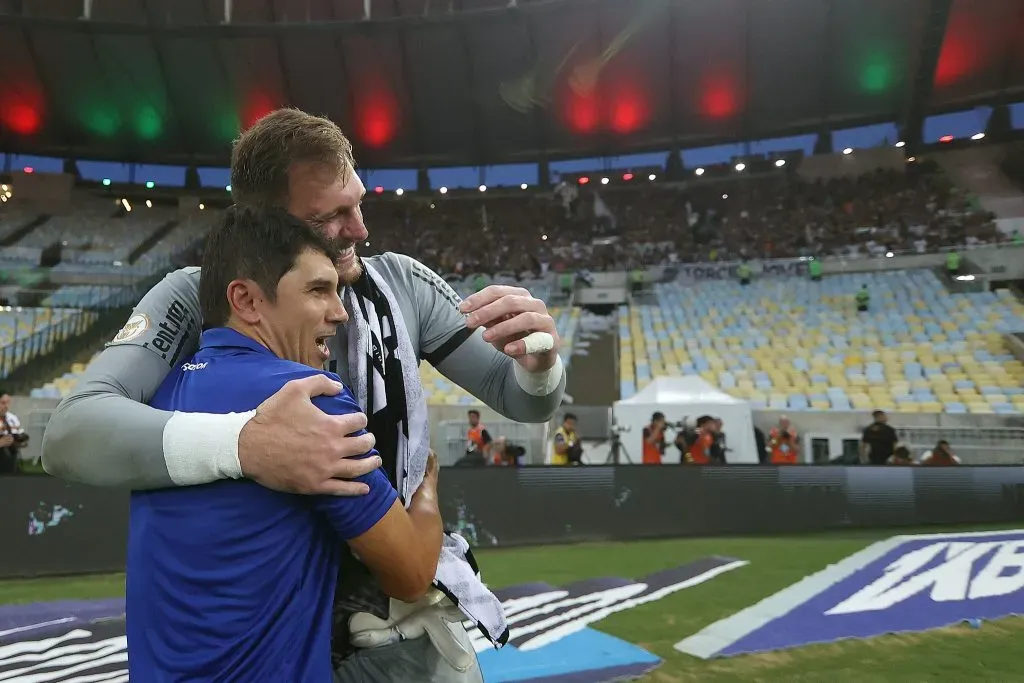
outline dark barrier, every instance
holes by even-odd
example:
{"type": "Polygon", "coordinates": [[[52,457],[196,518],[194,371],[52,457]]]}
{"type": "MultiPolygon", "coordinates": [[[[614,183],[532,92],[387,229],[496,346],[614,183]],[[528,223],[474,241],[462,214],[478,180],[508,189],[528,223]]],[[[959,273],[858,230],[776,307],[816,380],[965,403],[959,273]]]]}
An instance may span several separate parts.
{"type": "Polygon", "coordinates": [[[45,476],[0,477],[0,577],[123,571],[126,559],[125,544],[128,528],[128,492],[74,485],[45,476]]]}
{"type": "MultiPolygon", "coordinates": [[[[445,468],[440,475],[442,510],[446,523],[477,547],[682,536],[813,532],[833,529],[1014,522],[1024,519],[1024,468],[1011,466],[939,468],[918,467],[758,466],[697,467],[675,466],[600,466],[575,468],[445,468]]],[[[0,477],[0,577],[123,570],[127,527],[127,493],[66,484],[46,477],[0,477]]]]}

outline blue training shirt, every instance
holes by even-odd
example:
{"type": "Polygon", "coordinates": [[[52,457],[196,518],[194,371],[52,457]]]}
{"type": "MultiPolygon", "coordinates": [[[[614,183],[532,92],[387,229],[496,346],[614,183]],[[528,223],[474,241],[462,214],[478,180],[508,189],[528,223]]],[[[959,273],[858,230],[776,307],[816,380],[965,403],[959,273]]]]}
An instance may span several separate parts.
{"type": "MultiPolygon", "coordinates": [[[[229,480],[206,485],[132,493],[128,549],[126,601],[130,679],[150,682],[181,681],[330,683],[332,676],[330,651],[333,601],[339,570],[340,544],[365,533],[383,517],[397,499],[397,492],[379,469],[359,479],[370,486],[370,494],[360,497],[301,496],[274,491],[247,480],[229,480]]],[[[291,380],[322,372],[278,357],[259,343],[227,327],[203,332],[198,353],[169,374],[149,404],[164,410],[215,413],[251,411],[291,380]]],[[[312,402],[327,413],[337,415],[360,411],[348,388],[336,397],[318,397],[312,402]]]]}

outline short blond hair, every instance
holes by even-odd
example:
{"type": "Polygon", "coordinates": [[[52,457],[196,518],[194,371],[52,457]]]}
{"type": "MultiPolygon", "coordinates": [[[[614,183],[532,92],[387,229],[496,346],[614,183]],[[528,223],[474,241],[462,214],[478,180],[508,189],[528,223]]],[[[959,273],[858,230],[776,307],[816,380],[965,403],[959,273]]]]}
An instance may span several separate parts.
{"type": "Polygon", "coordinates": [[[294,108],[286,108],[273,111],[260,119],[233,143],[231,163],[231,185],[232,197],[236,204],[245,204],[258,207],[284,206],[288,198],[289,169],[296,163],[313,163],[322,165],[347,181],[355,166],[351,143],[335,123],[326,118],[312,115],[294,108]]]}

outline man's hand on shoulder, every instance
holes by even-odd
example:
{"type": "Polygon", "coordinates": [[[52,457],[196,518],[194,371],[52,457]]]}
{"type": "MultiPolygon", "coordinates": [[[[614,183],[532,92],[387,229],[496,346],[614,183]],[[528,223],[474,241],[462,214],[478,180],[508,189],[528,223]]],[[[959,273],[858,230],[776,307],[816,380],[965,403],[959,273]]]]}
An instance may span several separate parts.
{"type": "Polygon", "coordinates": [[[513,358],[528,372],[538,373],[550,370],[556,363],[560,341],[553,319],[548,312],[544,302],[531,296],[528,290],[518,287],[499,285],[491,285],[465,299],[460,305],[461,312],[468,314],[467,325],[470,329],[484,328],[484,340],[490,343],[499,351],[513,358]],[[555,344],[549,351],[528,354],[524,338],[534,332],[545,332],[552,336],[555,344]]]}
{"type": "Polygon", "coordinates": [[[243,428],[239,436],[238,455],[243,475],[271,489],[293,493],[355,496],[367,494],[370,488],[364,483],[344,480],[360,477],[380,467],[380,457],[357,458],[374,448],[374,437],[370,434],[348,436],[366,427],[367,422],[365,414],[329,415],[313,404],[311,399],[318,396],[334,396],[342,391],[342,386],[321,373],[304,378],[290,381],[258,407],[255,415],[243,428]]]}

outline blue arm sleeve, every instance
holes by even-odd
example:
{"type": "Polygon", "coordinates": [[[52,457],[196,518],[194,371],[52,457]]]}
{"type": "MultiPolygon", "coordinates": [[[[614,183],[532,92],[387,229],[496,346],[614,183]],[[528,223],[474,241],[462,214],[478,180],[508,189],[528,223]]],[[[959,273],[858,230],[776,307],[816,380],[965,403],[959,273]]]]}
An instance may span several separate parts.
{"type": "MultiPolygon", "coordinates": [[[[318,496],[316,505],[319,511],[327,516],[336,531],[342,539],[347,540],[357,537],[365,533],[381,520],[398,498],[398,494],[382,470],[378,469],[355,480],[368,484],[370,491],[364,496],[351,497],[331,496],[318,496]]],[[[313,399],[313,403],[326,413],[333,415],[341,415],[361,412],[347,386],[339,395],[331,397],[322,396],[313,399]]],[[[376,454],[375,449],[359,457],[365,458],[376,454]]],[[[366,432],[361,430],[352,435],[360,435],[366,432]]],[[[332,379],[338,379],[332,375],[332,379]]]]}

